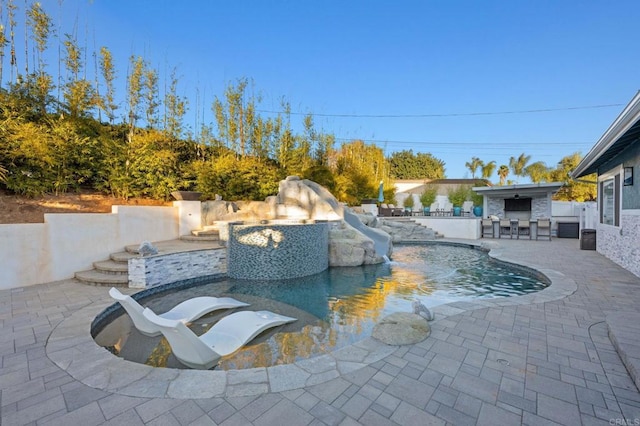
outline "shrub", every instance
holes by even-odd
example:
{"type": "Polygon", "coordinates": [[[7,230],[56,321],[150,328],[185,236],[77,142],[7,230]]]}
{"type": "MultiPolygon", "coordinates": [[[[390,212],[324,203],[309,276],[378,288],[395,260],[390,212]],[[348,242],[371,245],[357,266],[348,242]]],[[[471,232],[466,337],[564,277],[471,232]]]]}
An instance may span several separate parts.
{"type": "Polygon", "coordinates": [[[405,207],[409,208],[413,208],[414,206],[414,199],[412,194],[408,194],[410,195],[404,200],[403,205],[405,207]]]}
{"type": "Polygon", "coordinates": [[[449,201],[454,205],[452,206],[461,207],[466,200],[470,199],[471,186],[466,185],[461,185],[454,189],[449,190],[448,195],[449,201]]]}
{"type": "Polygon", "coordinates": [[[423,207],[429,207],[435,202],[438,190],[438,187],[434,185],[427,185],[427,186],[420,196],[420,202],[423,207]]]}

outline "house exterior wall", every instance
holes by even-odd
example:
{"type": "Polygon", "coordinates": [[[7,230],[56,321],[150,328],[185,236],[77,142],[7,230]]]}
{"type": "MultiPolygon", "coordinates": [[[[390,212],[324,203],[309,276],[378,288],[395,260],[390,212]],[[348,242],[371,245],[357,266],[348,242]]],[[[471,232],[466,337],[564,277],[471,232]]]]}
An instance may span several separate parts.
{"type": "Polygon", "coordinates": [[[600,253],[640,277],[640,143],[636,142],[620,154],[599,168],[598,173],[599,182],[602,175],[623,167],[633,167],[634,178],[633,185],[627,186],[621,185],[620,221],[619,226],[598,223],[596,238],[596,249],[600,253]]]}
{"type": "Polygon", "coordinates": [[[634,181],[632,186],[622,186],[621,208],[624,210],[631,209],[640,209],[640,143],[636,143],[624,151],[612,160],[601,167],[598,174],[601,175],[609,172],[621,166],[624,167],[633,167],[633,171],[634,181]]]}
{"type": "Polygon", "coordinates": [[[620,227],[602,224],[598,224],[596,235],[596,243],[597,251],[634,274],[640,277],[640,210],[630,211],[623,210],[621,216],[620,227]]]}

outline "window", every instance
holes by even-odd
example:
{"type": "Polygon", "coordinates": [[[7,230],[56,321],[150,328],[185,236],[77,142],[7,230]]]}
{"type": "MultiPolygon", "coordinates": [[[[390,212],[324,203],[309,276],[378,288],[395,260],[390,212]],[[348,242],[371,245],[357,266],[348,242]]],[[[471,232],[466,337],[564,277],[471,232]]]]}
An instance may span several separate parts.
{"type": "Polygon", "coordinates": [[[504,199],[505,206],[504,208],[505,212],[508,211],[512,211],[531,212],[532,198],[514,198],[512,199],[504,199]]]}
{"type": "Polygon", "coordinates": [[[615,174],[615,175],[607,177],[600,182],[600,192],[599,196],[600,204],[600,223],[610,225],[619,226],[620,206],[620,174],[615,174]]]}

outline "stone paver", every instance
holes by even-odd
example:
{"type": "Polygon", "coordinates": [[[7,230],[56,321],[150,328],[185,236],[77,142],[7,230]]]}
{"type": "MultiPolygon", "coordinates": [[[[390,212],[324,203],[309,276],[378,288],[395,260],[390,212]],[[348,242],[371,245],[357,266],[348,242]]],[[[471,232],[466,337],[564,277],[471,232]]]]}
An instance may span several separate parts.
{"type": "Polygon", "coordinates": [[[348,425],[541,424],[640,424],[640,397],[635,370],[640,346],[638,311],[640,304],[640,279],[593,251],[579,251],[579,240],[555,239],[551,241],[481,240],[494,257],[540,270],[552,280],[552,286],[542,292],[514,298],[458,302],[436,308],[429,338],[413,345],[393,347],[369,339],[326,356],[286,366],[234,372],[157,370],[118,359],[93,343],[89,334],[90,321],[111,302],[106,289],[87,286],[71,280],[0,291],[0,423],[4,425],[45,424],[309,425],[334,424],[348,425]]]}

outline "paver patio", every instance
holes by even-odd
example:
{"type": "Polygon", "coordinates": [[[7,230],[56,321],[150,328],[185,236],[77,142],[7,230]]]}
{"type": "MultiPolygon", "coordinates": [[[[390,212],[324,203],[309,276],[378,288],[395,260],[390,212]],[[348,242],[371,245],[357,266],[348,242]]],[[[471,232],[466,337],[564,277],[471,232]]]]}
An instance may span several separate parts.
{"type": "Polygon", "coordinates": [[[72,280],[0,291],[0,417],[2,425],[38,424],[65,425],[75,424],[276,425],[394,425],[452,424],[456,425],[571,424],[640,425],[640,394],[609,336],[608,316],[613,327],[621,327],[614,341],[627,349],[627,363],[639,358],[640,335],[625,328],[625,322],[633,322],[640,311],[640,279],[593,251],[580,250],[578,239],[556,239],[549,241],[508,240],[490,241],[496,257],[537,268],[554,279],[551,288],[538,294],[483,303],[456,303],[438,309],[430,338],[416,345],[385,348],[370,342],[330,359],[301,366],[297,376],[289,370],[274,380],[272,372],[232,372],[219,375],[223,383],[199,384],[200,371],[181,375],[172,370],[157,369],[153,373],[118,359],[121,376],[130,380],[119,387],[114,376],[104,376],[111,360],[103,361],[106,351],[87,342],[89,323],[85,320],[111,302],[107,288],[86,286],[72,280]],[[217,396],[189,398],[202,395],[202,386],[217,396]],[[364,356],[355,361],[349,358],[362,351],[364,356]],[[156,394],[164,397],[139,396],[156,394]]]}

